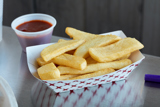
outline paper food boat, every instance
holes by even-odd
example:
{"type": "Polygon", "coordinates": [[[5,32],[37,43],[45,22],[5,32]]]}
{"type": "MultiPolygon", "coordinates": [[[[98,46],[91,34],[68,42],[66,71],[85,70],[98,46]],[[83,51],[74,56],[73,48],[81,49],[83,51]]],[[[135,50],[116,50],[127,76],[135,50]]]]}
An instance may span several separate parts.
{"type": "MultiPolygon", "coordinates": [[[[144,99],[142,95],[143,87],[142,89],[141,84],[130,84],[130,82],[125,80],[121,80],[123,81],[118,81],[106,84],[101,84],[91,87],[86,87],[82,89],[75,90],[71,90],[66,92],[58,93],[56,93],[51,89],[46,86],[46,84],[39,81],[33,85],[32,89],[31,90],[31,96],[34,107],[132,107],[134,106],[141,107],[144,101],[144,99]]],[[[135,83],[139,82],[139,79],[136,79],[136,76],[135,78],[135,83]]]]}
{"type": "MultiPolygon", "coordinates": [[[[38,65],[36,61],[37,58],[40,57],[40,52],[46,47],[54,43],[50,43],[50,44],[39,45],[35,46],[27,47],[27,61],[29,69],[32,75],[40,81],[46,84],[49,88],[53,89],[56,93],[61,92],[73,90],[82,88],[86,87],[90,87],[95,85],[108,83],[110,82],[122,80],[127,78],[129,74],[133,71],[145,57],[142,55],[140,51],[136,51],[131,54],[130,58],[133,63],[130,65],[126,67],[109,74],[104,75],[96,77],[83,79],[76,80],[54,81],[40,80],[38,76],[37,71],[38,65]]],[[[124,38],[127,36],[121,31],[115,31],[113,32],[105,33],[102,35],[111,34],[116,35],[122,37],[120,38],[124,38]]]]}

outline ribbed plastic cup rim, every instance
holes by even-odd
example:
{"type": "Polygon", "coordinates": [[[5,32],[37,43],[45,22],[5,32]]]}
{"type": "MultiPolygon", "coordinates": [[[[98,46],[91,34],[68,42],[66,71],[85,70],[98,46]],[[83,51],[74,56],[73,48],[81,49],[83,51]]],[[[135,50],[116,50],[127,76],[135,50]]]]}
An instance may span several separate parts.
{"type": "MultiPolygon", "coordinates": [[[[49,15],[40,13],[30,13],[32,14],[28,14],[20,16],[13,20],[11,24],[12,29],[17,33],[20,33],[25,35],[29,34],[27,35],[33,34],[38,35],[36,34],[41,34],[47,32],[51,30],[56,26],[57,22],[55,18],[49,15]],[[18,25],[16,27],[15,23],[23,18],[32,17],[40,15],[38,16],[44,16],[53,20],[54,24],[52,23],[52,26],[47,29],[41,31],[33,32],[24,32],[17,29],[16,28],[18,25]]],[[[46,20],[43,20],[49,22],[50,23],[52,22],[50,22],[46,20]]],[[[36,19],[34,20],[38,20],[40,19],[36,19]]],[[[26,22],[28,21],[25,21],[22,23],[26,22]]],[[[31,21],[30,19],[29,21],[31,21]]]]}

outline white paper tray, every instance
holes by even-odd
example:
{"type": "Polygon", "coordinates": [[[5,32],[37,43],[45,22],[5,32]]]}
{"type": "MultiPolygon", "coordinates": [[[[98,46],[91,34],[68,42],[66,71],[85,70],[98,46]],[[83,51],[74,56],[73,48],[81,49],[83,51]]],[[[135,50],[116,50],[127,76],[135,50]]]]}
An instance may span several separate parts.
{"type": "MultiPolygon", "coordinates": [[[[80,89],[81,88],[93,86],[95,85],[108,83],[110,82],[122,80],[127,78],[129,74],[133,71],[145,57],[142,55],[140,51],[136,51],[131,54],[130,58],[133,63],[130,65],[126,67],[114,72],[109,74],[96,77],[83,79],[75,80],[57,81],[44,81],[40,80],[38,74],[37,75],[37,70],[38,66],[36,60],[39,56],[40,58],[40,52],[46,47],[54,43],[50,43],[50,44],[39,45],[35,46],[27,47],[27,60],[29,69],[32,75],[36,78],[42,82],[46,83],[49,87],[50,88],[54,90],[56,92],[61,92],[68,91],[76,89],[80,89]]],[[[121,31],[113,31],[115,32],[111,32],[102,34],[102,35],[111,34],[119,36],[122,38],[124,38],[127,36],[121,31]]]]}

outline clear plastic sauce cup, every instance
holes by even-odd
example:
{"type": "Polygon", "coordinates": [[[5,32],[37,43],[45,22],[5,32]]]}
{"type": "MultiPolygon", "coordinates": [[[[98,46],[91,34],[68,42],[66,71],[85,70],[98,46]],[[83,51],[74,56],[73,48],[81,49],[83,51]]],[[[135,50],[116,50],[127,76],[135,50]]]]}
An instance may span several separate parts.
{"type": "Polygon", "coordinates": [[[14,20],[13,21],[11,24],[12,29],[14,30],[17,35],[19,41],[24,52],[26,52],[26,47],[36,45],[48,43],[50,43],[51,37],[52,37],[52,33],[56,24],[57,23],[55,18],[49,15],[45,14],[37,13],[32,13],[34,14],[30,14],[24,15],[19,17],[14,20]],[[51,24],[51,25],[52,26],[47,29],[41,31],[33,32],[25,32],[17,29],[18,26],[26,22],[32,21],[34,20],[38,20],[45,21],[51,24]]]}

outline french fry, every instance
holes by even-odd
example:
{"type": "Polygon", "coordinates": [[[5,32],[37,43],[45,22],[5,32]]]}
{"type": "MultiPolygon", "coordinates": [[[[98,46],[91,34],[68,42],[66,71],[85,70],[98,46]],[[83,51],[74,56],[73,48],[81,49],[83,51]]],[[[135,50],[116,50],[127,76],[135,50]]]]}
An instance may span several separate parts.
{"type": "Polygon", "coordinates": [[[36,60],[39,66],[42,66],[47,64],[51,62],[53,61],[51,60],[47,62],[46,62],[40,57],[39,56],[36,60]]]}
{"type": "MultiPolygon", "coordinates": [[[[68,54],[69,54],[73,55],[75,51],[76,50],[71,50],[66,52],[68,54]]],[[[64,39],[59,39],[58,42],[62,42],[69,41],[64,39]]]]}
{"type": "Polygon", "coordinates": [[[86,60],[84,58],[68,54],[63,54],[61,55],[60,55],[54,58],[47,62],[46,62],[41,58],[37,58],[38,65],[42,66],[51,62],[56,63],[54,64],[66,66],[77,69],[82,70],[86,68],[87,64],[86,60]]]}
{"type": "Polygon", "coordinates": [[[81,70],[76,69],[69,67],[63,66],[59,66],[57,68],[59,69],[61,76],[63,74],[67,75],[65,74],[70,75],[82,74],[86,74],[81,70]]]}
{"type": "Polygon", "coordinates": [[[58,43],[60,42],[64,42],[69,40],[61,39],[60,39],[59,38],[58,43]]]}
{"type": "Polygon", "coordinates": [[[128,59],[131,54],[132,53],[128,53],[126,54],[120,58],[116,60],[128,59]]]}
{"type": "Polygon", "coordinates": [[[107,62],[111,61],[116,60],[122,57],[126,54],[128,54],[132,52],[143,48],[144,47],[140,42],[133,38],[125,38],[113,44],[103,47],[90,48],[89,51],[89,53],[93,59],[99,62],[107,62]]]}
{"type": "Polygon", "coordinates": [[[111,68],[108,68],[101,70],[93,72],[93,73],[81,75],[81,76],[74,77],[69,79],[69,80],[73,80],[82,79],[95,77],[107,74],[114,72],[115,70],[111,68]]]}
{"type": "Polygon", "coordinates": [[[124,68],[125,67],[131,64],[132,63],[130,59],[122,59],[124,60],[115,61],[111,62],[103,63],[89,64],[84,70],[80,70],[74,69],[70,67],[60,66],[56,67],[59,69],[61,75],[62,74],[75,74],[73,75],[78,74],[84,74],[93,72],[108,68],[112,68],[117,70],[118,69],[124,68]]]}
{"type": "Polygon", "coordinates": [[[93,58],[89,56],[89,57],[86,58],[87,64],[87,65],[92,64],[99,63],[93,59],[93,58]]]}
{"type": "Polygon", "coordinates": [[[62,65],[77,69],[82,70],[86,68],[87,64],[86,60],[84,58],[72,55],[67,54],[64,54],[60,55],[52,59],[53,62],[58,65],[62,65]]]}
{"type": "Polygon", "coordinates": [[[76,49],[78,46],[85,42],[84,40],[68,40],[70,41],[61,42],[53,44],[45,48],[41,51],[41,56],[43,59],[43,60],[47,62],[48,61],[56,57],[57,56],[62,54],[68,51],[76,49]]]}
{"type": "Polygon", "coordinates": [[[74,40],[78,40],[85,39],[83,40],[88,41],[98,36],[95,34],[93,34],[82,31],[76,29],[71,27],[66,27],[65,31],[68,36],[70,36],[70,38],[73,38],[74,40]]]}
{"type": "Polygon", "coordinates": [[[123,60],[114,61],[110,62],[102,63],[91,64],[86,67],[87,68],[83,70],[87,71],[98,71],[99,70],[108,68],[119,69],[123,68],[133,63],[132,62],[130,59],[121,59],[123,60]]]}
{"type": "Polygon", "coordinates": [[[42,80],[55,79],[60,77],[60,73],[56,66],[52,63],[48,63],[50,64],[47,64],[43,66],[42,66],[39,68],[37,70],[39,76],[42,80]]]}
{"type": "Polygon", "coordinates": [[[69,50],[71,51],[67,51],[66,54],[68,54],[73,55],[75,51],[76,50],[69,50]]]}
{"type": "Polygon", "coordinates": [[[79,57],[87,58],[89,55],[89,48],[101,46],[105,46],[110,44],[116,42],[121,39],[120,37],[113,35],[102,35],[104,36],[99,36],[95,38],[91,39],[93,40],[87,41],[81,45],[77,48],[74,54],[76,56],[81,56],[79,57]]]}
{"type": "Polygon", "coordinates": [[[37,69],[37,73],[33,75],[35,75],[38,79],[40,76],[40,79],[45,80],[57,81],[62,80],[72,80],[90,78],[103,75],[114,72],[114,71],[125,67],[131,64],[133,62],[129,59],[128,59],[131,54],[135,51],[143,48],[144,46],[140,42],[133,38],[127,38],[121,39],[120,37],[113,35],[101,35],[93,34],[78,30],[74,28],[68,27],[65,30],[66,34],[70,36],[74,40],[69,40],[59,39],[58,42],[45,48],[40,53],[41,57],[37,58],[37,62],[40,67],[37,69]]]}
{"type": "Polygon", "coordinates": [[[68,79],[73,78],[81,75],[63,75],[58,78],[56,79],[49,79],[49,80],[53,81],[66,80],[70,80],[68,79]]]}

